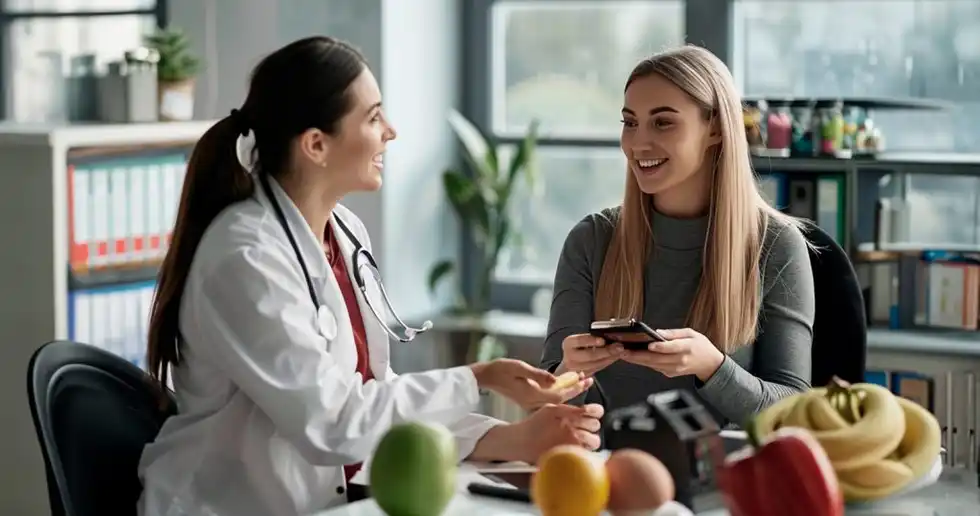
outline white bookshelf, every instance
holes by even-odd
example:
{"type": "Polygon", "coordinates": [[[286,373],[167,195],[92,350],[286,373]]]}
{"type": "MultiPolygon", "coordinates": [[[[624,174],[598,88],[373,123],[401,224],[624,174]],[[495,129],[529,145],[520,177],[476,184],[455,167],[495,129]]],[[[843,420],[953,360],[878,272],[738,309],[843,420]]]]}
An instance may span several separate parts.
{"type": "Polygon", "coordinates": [[[0,284],[0,409],[8,422],[0,429],[0,514],[49,515],[47,490],[42,460],[27,402],[27,367],[31,354],[45,342],[69,338],[69,232],[68,165],[73,156],[131,147],[191,146],[214,122],[201,122],[103,125],[30,125],[0,123],[0,284]]]}

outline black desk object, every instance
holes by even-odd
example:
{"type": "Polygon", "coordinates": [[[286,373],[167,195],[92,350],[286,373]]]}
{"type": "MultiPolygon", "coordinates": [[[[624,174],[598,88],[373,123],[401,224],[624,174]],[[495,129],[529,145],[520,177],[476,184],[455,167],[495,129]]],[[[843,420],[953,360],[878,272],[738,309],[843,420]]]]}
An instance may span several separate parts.
{"type": "Polygon", "coordinates": [[[607,416],[605,424],[605,445],[610,450],[629,448],[642,450],[659,459],[666,467],[674,479],[676,493],[675,500],[693,510],[693,500],[696,495],[714,488],[710,463],[716,460],[723,460],[724,452],[719,426],[704,406],[687,390],[673,390],[650,395],[644,402],[611,411],[607,416]]]}
{"type": "Polygon", "coordinates": [[[467,485],[467,490],[473,495],[531,504],[532,499],[528,491],[520,488],[499,486],[474,482],[467,485]]]}

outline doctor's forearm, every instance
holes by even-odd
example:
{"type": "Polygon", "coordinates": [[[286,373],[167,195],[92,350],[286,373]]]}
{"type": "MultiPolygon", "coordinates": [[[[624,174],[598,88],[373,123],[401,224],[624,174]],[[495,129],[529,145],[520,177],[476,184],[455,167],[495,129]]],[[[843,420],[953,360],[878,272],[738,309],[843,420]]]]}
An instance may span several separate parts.
{"type": "Polygon", "coordinates": [[[502,424],[494,427],[487,431],[478,441],[473,451],[465,460],[480,461],[510,461],[527,460],[520,442],[519,428],[513,424],[502,424]]]}

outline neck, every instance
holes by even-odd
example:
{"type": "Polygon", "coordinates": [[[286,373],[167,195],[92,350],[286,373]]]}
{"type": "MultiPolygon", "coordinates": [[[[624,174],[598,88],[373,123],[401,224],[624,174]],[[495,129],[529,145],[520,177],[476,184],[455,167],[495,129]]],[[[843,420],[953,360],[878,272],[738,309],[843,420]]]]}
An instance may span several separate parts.
{"type": "Polygon", "coordinates": [[[712,173],[709,167],[705,166],[686,180],[664,192],[653,195],[653,206],[657,212],[670,217],[682,219],[696,218],[704,216],[708,211],[710,205],[712,173]]]}
{"type": "Polygon", "coordinates": [[[309,182],[299,179],[300,174],[289,174],[278,182],[296,206],[320,242],[325,241],[325,232],[333,210],[343,195],[328,185],[314,185],[309,182]]]}

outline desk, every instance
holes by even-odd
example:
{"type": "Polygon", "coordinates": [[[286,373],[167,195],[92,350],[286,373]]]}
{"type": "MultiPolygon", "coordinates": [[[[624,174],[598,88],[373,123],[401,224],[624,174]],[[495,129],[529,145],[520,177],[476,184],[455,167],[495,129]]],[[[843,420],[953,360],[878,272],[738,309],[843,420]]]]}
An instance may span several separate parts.
{"type": "MultiPolygon", "coordinates": [[[[980,516],[980,491],[977,487],[975,474],[959,469],[944,472],[939,482],[914,493],[872,506],[848,508],[847,515],[852,516],[980,516]]],[[[442,516],[497,516],[540,515],[534,506],[526,504],[476,497],[460,491],[442,516]]],[[[371,499],[317,513],[310,516],[386,516],[371,499]]],[[[697,500],[696,505],[705,507],[697,515],[704,516],[728,516],[728,511],[720,507],[717,496],[697,500]]]]}

